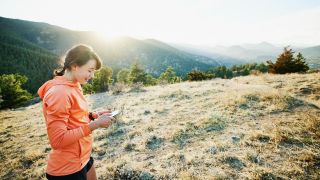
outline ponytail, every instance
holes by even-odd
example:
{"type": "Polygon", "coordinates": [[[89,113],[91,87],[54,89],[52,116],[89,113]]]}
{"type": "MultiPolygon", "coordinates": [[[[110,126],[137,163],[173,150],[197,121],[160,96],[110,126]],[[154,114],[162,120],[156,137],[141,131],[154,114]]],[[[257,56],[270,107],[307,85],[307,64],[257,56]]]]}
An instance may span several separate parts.
{"type": "Polygon", "coordinates": [[[58,69],[54,70],[54,75],[57,76],[63,76],[65,72],[66,68],[64,66],[62,69],[58,69]]]}

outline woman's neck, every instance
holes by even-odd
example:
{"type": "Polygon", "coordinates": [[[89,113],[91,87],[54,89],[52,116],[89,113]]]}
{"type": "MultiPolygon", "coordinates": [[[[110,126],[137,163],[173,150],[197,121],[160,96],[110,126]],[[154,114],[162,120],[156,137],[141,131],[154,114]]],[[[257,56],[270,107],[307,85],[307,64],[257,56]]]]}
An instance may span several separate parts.
{"type": "Polygon", "coordinates": [[[67,70],[66,70],[63,76],[64,77],[68,80],[68,81],[73,82],[75,81],[73,76],[71,72],[67,70]]]}

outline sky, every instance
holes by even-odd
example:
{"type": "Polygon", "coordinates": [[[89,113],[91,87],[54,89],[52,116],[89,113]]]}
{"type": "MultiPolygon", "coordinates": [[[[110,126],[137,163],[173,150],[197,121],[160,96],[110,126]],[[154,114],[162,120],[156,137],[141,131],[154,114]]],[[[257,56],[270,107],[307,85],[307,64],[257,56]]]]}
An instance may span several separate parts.
{"type": "Polygon", "coordinates": [[[47,23],[74,30],[87,31],[95,31],[106,37],[127,36],[142,39],[151,38],[166,42],[208,46],[219,45],[233,45],[238,44],[267,42],[282,45],[290,45],[311,46],[320,44],[320,0],[90,0],[86,1],[82,0],[0,0],[0,16],[10,18],[20,19],[47,23]]]}

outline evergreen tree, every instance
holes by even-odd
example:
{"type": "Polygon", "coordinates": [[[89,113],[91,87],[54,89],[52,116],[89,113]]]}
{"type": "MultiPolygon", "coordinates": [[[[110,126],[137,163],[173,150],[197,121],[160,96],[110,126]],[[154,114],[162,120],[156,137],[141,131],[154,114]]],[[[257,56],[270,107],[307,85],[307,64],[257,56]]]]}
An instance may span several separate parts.
{"type": "Polygon", "coordinates": [[[306,72],[309,68],[305,61],[305,59],[300,52],[297,56],[298,57],[294,58],[294,52],[293,50],[288,48],[289,47],[285,47],[283,53],[278,56],[276,63],[272,63],[272,61],[267,61],[269,70],[269,73],[274,73],[281,74],[299,72],[306,72]]]}
{"type": "MultiPolygon", "coordinates": [[[[219,66],[217,67],[216,67],[212,69],[207,72],[208,74],[212,74],[214,77],[227,78],[232,78],[233,76],[232,70],[227,68],[226,66],[219,66]]],[[[235,68],[236,68],[236,66],[232,67],[235,68]]]]}
{"type": "Polygon", "coordinates": [[[103,67],[97,72],[92,80],[92,84],[94,92],[104,92],[109,90],[109,85],[113,82],[112,78],[112,74],[113,72],[111,68],[106,66],[107,67],[103,67]]]}
{"type": "Polygon", "coordinates": [[[147,77],[147,73],[144,70],[139,63],[135,62],[137,63],[135,63],[131,66],[129,76],[129,80],[131,83],[135,83],[142,82],[144,84],[146,84],[147,77]]]}
{"type": "Polygon", "coordinates": [[[171,84],[178,82],[182,81],[181,80],[181,77],[180,79],[177,75],[176,77],[176,73],[173,68],[174,67],[169,66],[166,70],[166,71],[161,74],[159,78],[160,81],[164,81],[171,84]]]}
{"type": "Polygon", "coordinates": [[[265,65],[265,63],[261,63],[257,66],[256,70],[258,70],[263,73],[269,72],[268,71],[268,67],[269,66],[265,65]]]}
{"type": "Polygon", "coordinates": [[[0,82],[1,96],[3,101],[1,103],[1,108],[12,107],[16,107],[20,105],[24,102],[28,100],[32,97],[30,93],[21,87],[25,82],[26,84],[28,77],[17,74],[12,74],[6,75],[8,74],[4,74],[0,76],[0,82]]]}
{"type": "Polygon", "coordinates": [[[129,78],[130,70],[126,69],[121,69],[117,74],[117,82],[123,83],[125,84],[129,84],[130,80],[129,82],[129,78]]]}
{"type": "Polygon", "coordinates": [[[296,58],[295,59],[295,67],[294,71],[297,72],[305,72],[309,70],[309,66],[306,64],[306,60],[300,52],[299,52],[296,58]]]}
{"type": "Polygon", "coordinates": [[[52,73],[54,69],[58,67],[58,57],[55,55],[45,50],[26,42],[22,40],[17,39],[13,37],[7,36],[0,34],[0,74],[12,74],[19,73],[20,75],[24,75],[29,78],[26,83],[21,86],[33,94],[35,94],[40,86],[46,81],[52,78],[52,73]]]}
{"type": "Polygon", "coordinates": [[[157,84],[157,79],[152,76],[151,74],[147,74],[146,77],[146,81],[144,85],[148,86],[152,86],[157,84]]]}

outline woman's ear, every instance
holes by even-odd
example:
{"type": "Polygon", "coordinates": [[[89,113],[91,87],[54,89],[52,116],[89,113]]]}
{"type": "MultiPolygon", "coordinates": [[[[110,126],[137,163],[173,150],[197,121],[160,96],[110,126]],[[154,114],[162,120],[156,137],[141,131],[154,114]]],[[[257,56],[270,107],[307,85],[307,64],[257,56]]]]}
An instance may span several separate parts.
{"type": "Polygon", "coordinates": [[[72,64],[71,67],[71,71],[73,71],[77,69],[77,65],[76,64],[72,64]]]}

